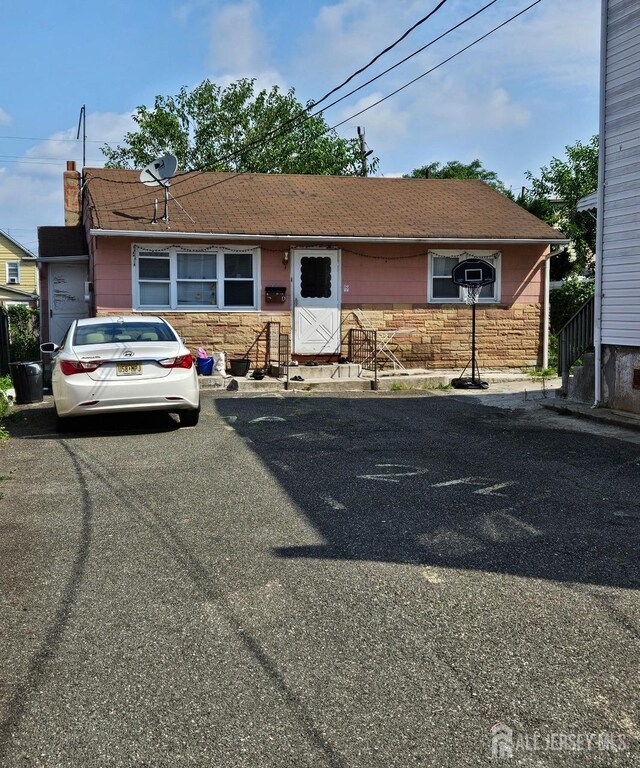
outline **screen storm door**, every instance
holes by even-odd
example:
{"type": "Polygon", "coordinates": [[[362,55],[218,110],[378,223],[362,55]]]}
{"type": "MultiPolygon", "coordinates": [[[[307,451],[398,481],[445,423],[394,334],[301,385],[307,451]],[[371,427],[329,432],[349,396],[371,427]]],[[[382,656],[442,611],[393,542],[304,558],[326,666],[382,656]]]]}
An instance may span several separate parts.
{"type": "Polygon", "coordinates": [[[340,263],[338,250],[324,250],[300,249],[293,252],[293,353],[302,355],[337,354],[340,350],[340,263]]]}

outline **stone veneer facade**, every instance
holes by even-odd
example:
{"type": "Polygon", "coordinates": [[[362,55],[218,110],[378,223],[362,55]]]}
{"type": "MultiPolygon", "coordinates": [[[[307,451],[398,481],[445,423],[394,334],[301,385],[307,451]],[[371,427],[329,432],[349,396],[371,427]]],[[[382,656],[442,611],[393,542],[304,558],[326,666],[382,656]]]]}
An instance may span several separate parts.
{"type": "MultiPolygon", "coordinates": [[[[396,354],[408,368],[448,369],[463,366],[469,361],[471,349],[471,308],[466,305],[402,305],[364,305],[356,307],[364,312],[371,326],[380,329],[413,329],[414,333],[397,335],[396,354]]],[[[281,332],[291,334],[290,312],[250,312],[183,313],[163,311],[162,315],[172,325],[194,353],[201,346],[209,352],[224,351],[228,359],[249,357],[255,366],[266,365],[268,355],[266,326],[268,322],[279,323],[281,332]]],[[[518,368],[541,364],[542,308],[540,304],[515,304],[510,306],[491,305],[477,307],[477,325],[476,330],[478,363],[482,368],[518,368]]],[[[342,355],[348,355],[349,328],[360,328],[351,308],[346,304],[342,309],[342,355]]]]}

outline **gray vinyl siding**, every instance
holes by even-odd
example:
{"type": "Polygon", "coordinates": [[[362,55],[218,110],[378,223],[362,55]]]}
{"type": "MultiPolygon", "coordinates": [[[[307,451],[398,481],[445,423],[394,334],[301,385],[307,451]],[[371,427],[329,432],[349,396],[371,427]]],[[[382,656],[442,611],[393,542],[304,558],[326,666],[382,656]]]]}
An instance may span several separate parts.
{"type": "Polygon", "coordinates": [[[608,0],[608,18],[605,89],[603,107],[605,111],[605,170],[603,238],[602,311],[602,343],[611,345],[640,346],[640,3],[636,0],[608,0]]]}

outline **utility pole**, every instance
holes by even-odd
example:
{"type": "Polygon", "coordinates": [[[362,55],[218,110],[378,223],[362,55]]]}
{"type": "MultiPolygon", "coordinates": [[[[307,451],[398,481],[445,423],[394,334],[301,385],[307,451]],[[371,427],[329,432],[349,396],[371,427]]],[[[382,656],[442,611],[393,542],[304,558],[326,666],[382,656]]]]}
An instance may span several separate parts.
{"type": "Polygon", "coordinates": [[[367,151],[366,147],[365,136],[365,129],[358,126],[357,131],[360,144],[360,150],[362,162],[362,168],[361,175],[365,177],[368,175],[367,162],[367,157],[372,154],[372,150],[367,151]]]}

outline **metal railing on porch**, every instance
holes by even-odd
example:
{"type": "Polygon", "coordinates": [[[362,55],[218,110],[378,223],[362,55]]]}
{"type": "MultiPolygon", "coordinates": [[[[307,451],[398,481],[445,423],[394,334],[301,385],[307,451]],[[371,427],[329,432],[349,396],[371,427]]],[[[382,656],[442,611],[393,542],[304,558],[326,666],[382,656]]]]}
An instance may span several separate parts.
{"type": "Polygon", "coordinates": [[[267,324],[267,364],[270,369],[277,368],[278,373],[278,377],[283,378],[288,382],[291,355],[290,340],[289,334],[283,334],[281,330],[281,323],[269,321],[267,324]]]}
{"type": "Polygon", "coordinates": [[[585,353],[591,351],[594,345],[594,310],[595,304],[594,297],[590,297],[560,330],[558,334],[558,375],[562,377],[562,392],[567,395],[569,378],[571,368],[585,353]]]}
{"type": "Polygon", "coordinates": [[[378,389],[378,357],[377,353],[378,347],[377,330],[371,330],[359,328],[350,328],[348,338],[348,354],[349,360],[355,364],[361,365],[364,369],[372,371],[374,375],[373,387],[374,391],[378,389]]]}

